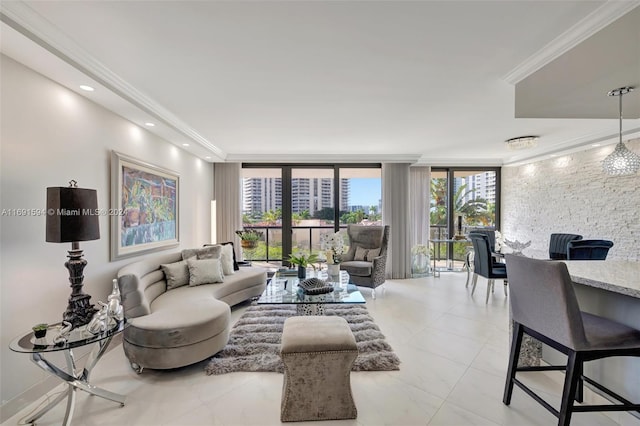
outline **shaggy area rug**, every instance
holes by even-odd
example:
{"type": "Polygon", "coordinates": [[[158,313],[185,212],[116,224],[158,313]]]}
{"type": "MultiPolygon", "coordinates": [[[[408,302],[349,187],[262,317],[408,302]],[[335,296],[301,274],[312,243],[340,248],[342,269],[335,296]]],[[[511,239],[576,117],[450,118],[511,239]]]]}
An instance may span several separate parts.
{"type": "MultiPolygon", "coordinates": [[[[244,314],[232,328],[227,346],[210,360],[204,371],[209,375],[216,375],[239,371],[264,372],[283,372],[283,365],[279,356],[279,351],[284,320],[296,314],[296,307],[292,305],[260,305],[248,307],[244,314]]],[[[398,370],[400,362],[364,305],[325,305],[325,316],[336,315],[344,318],[348,322],[355,337],[359,353],[351,371],[379,371],[398,370]]]]}

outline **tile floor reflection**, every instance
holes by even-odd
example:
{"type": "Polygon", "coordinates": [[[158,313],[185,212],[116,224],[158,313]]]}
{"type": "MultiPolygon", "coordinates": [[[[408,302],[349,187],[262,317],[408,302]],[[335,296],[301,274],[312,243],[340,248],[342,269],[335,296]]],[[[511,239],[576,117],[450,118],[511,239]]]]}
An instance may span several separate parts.
{"type": "MultiPolygon", "coordinates": [[[[427,278],[387,281],[385,292],[379,291],[377,300],[372,300],[369,288],[362,289],[369,311],[402,361],[400,372],[355,372],[351,374],[354,398],[358,409],[358,419],[321,422],[325,425],[554,425],[557,419],[516,387],[510,408],[501,404],[508,357],[508,303],[500,287],[486,304],[482,290],[472,297],[464,285],[466,273],[442,273],[440,278],[427,278]]],[[[275,373],[234,373],[218,376],[207,376],[204,371],[206,361],[185,368],[168,371],[146,370],[138,376],[130,368],[120,345],[107,352],[93,372],[92,383],[127,396],[126,406],[122,407],[100,398],[90,397],[80,391],[73,425],[154,425],[218,425],[279,425],[282,375],[275,373]]],[[[521,375],[525,381],[558,406],[564,376],[558,372],[521,375]]],[[[640,420],[626,413],[575,413],[571,425],[603,425],[640,426],[640,420]]],[[[64,403],[41,418],[38,426],[59,425],[64,417],[64,403]]],[[[36,407],[37,402],[1,425],[14,425],[36,407]]],[[[232,321],[238,320],[247,304],[232,309],[232,321]]],[[[600,398],[587,390],[585,399],[590,402],[600,398]]],[[[295,424],[320,426],[318,422],[301,422],[295,424]]]]}

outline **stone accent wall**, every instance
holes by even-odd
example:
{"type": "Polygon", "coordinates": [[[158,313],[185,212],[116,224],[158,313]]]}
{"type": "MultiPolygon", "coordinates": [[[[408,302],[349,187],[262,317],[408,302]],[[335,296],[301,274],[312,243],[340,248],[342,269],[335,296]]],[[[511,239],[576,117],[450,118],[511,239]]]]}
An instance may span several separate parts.
{"type": "MultiPolygon", "coordinates": [[[[583,239],[605,239],[614,241],[614,245],[609,252],[608,259],[640,261],[640,173],[630,176],[612,177],[602,173],[601,162],[613,149],[615,145],[608,145],[515,167],[502,167],[502,218],[501,229],[506,238],[523,242],[532,241],[531,246],[524,250],[525,255],[543,258],[547,257],[550,233],[574,233],[583,235],[583,239]]],[[[640,138],[624,143],[630,150],[640,154],[640,138]]]]}

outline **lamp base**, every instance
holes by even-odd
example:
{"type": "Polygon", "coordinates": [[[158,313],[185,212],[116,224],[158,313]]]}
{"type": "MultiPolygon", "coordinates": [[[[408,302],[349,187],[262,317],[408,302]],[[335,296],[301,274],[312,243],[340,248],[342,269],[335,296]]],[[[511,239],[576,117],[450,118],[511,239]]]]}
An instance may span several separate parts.
{"type": "Polygon", "coordinates": [[[72,292],[70,296],[67,309],[63,315],[64,321],[71,323],[73,329],[89,323],[94,314],[99,310],[89,303],[91,296],[82,291],[84,275],[83,277],[83,271],[87,263],[83,256],[83,252],[79,247],[79,243],[75,242],[72,245],[72,250],[68,251],[68,260],[65,265],[69,272],[69,280],[71,284],[72,292]]]}
{"type": "Polygon", "coordinates": [[[94,315],[98,310],[93,305],[89,303],[91,296],[87,294],[82,294],[78,295],[74,295],[70,296],[67,308],[63,315],[63,320],[72,324],[72,328],[74,329],[89,323],[94,315]]]}

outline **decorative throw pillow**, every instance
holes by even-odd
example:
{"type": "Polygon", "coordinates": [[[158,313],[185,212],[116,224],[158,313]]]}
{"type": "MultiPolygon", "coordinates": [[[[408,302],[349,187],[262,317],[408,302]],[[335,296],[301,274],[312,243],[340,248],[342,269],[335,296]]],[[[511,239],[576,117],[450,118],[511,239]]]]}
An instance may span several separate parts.
{"type": "Polygon", "coordinates": [[[202,248],[192,249],[188,249],[182,250],[182,259],[185,260],[189,259],[195,256],[198,259],[219,259],[221,254],[222,246],[218,245],[211,245],[202,248]]]}
{"type": "Polygon", "coordinates": [[[362,247],[358,246],[357,245],[354,257],[354,260],[359,261],[365,261],[368,251],[368,250],[362,247]]]}
{"type": "Polygon", "coordinates": [[[185,260],[169,264],[162,264],[160,265],[165,275],[167,283],[167,290],[170,290],[189,284],[190,274],[189,275],[189,269],[187,264],[185,260]]]}
{"type": "Polygon", "coordinates": [[[226,244],[227,245],[222,245],[222,249],[220,261],[221,261],[223,273],[225,276],[233,274],[234,272],[233,246],[226,244]]]}
{"type": "Polygon", "coordinates": [[[366,260],[370,262],[373,262],[374,258],[378,257],[380,254],[381,249],[379,248],[377,249],[369,249],[366,255],[366,260]]]}
{"type": "Polygon", "coordinates": [[[236,259],[236,256],[233,242],[224,242],[219,244],[224,245],[229,245],[232,247],[233,261],[233,267],[234,271],[238,271],[239,270],[239,266],[236,259]]]}
{"type": "Polygon", "coordinates": [[[224,282],[224,277],[220,259],[188,259],[187,262],[190,277],[189,282],[189,286],[195,286],[204,284],[224,282]]]}

